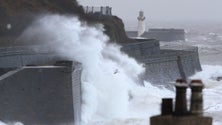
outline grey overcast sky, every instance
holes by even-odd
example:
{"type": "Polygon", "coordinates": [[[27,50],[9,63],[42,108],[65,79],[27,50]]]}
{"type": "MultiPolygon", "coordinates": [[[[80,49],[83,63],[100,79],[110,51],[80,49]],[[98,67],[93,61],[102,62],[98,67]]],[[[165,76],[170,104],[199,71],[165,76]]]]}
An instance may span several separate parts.
{"type": "Polygon", "coordinates": [[[189,21],[196,22],[222,22],[222,0],[78,0],[81,5],[86,6],[86,5],[91,6],[109,6],[113,7],[113,14],[117,15],[123,19],[125,23],[130,22],[135,22],[138,15],[138,10],[143,10],[148,21],[149,20],[153,21],[174,22],[191,22],[189,21]]]}

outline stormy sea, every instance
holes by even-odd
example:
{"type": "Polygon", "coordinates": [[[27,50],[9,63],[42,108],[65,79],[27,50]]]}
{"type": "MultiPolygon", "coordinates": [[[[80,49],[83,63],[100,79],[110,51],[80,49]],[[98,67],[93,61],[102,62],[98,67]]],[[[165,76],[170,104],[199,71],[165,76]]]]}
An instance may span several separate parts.
{"type": "Polygon", "coordinates": [[[222,36],[221,27],[215,24],[216,25],[210,25],[208,26],[204,25],[201,27],[190,28],[186,29],[186,41],[162,42],[161,41],[161,46],[163,47],[174,46],[174,48],[180,47],[193,46],[198,47],[199,53],[200,62],[202,67],[202,71],[201,72],[197,72],[194,76],[191,76],[191,79],[202,79],[204,83],[205,87],[204,92],[204,114],[207,116],[212,116],[214,121],[213,124],[216,125],[222,125],[222,120],[220,119],[222,115],[222,97],[221,99],[222,80],[218,79],[222,76],[222,36]]]}
{"type": "MultiPolygon", "coordinates": [[[[77,17],[56,15],[46,15],[48,16],[43,16],[35,22],[23,32],[19,39],[31,41],[44,41],[54,47],[56,52],[67,58],[80,62],[83,66],[82,78],[82,125],[149,125],[149,119],[151,116],[160,114],[160,107],[161,99],[165,97],[175,97],[175,92],[162,87],[162,88],[151,85],[148,81],[143,81],[145,86],[142,86],[138,83],[139,77],[144,71],[143,64],[138,63],[135,59],[131,58],[120,51],[121,46],[108,42],[109,38],[103,33],[104,29],[101,24],[97,24],[89,26],[84,22],[80,22],[77,17]]],[[[187,37],[186,41],[161,42],[161,47],[174,46],[199,46],[199,53],[203,71],[197,73],[191,78],[198,78],[202,79],[205,85],[204,94],[204,111],[205,115],[213,116],[214,120],[214,125],[222,125],[221,115],[222,117],[222,96],[221,98],[222,80],[217,80],[218,77],[222,76],[222,64],[221,60],[222,54],[222,32],[211,32],[203,33],[200,31],[193,29],[191,30],[187,29],[186,33],[187,37]]],[[[22,125],[22,121],[9,124],[22,125]]],[[[5,125],[9,123],[0,123],[0,125],[5,125]]]]}

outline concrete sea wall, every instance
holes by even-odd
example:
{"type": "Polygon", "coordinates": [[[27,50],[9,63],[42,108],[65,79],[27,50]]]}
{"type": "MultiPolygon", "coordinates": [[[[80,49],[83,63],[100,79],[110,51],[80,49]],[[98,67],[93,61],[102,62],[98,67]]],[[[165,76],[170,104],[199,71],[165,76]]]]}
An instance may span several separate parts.
{"type": "Polygon", "coordinates": [[[174,52],[172,55],[171,53],[159,56],[151,56],[144,60],[141,60],[141,62],[145,63],[146,67],[146,80],[156,84],[163,84],[165,85],[169,83],[169,82],[173,82],[176,79],[181,78],[186,79],[190,76],[194,75],[197,71],[201,71],[200,62],[199,64],[198,56],[196,56],[196,52],[194,51],[191,52],[187,51],[182,51],[184,52],[178,51],[174,51],[174,52]]]}
{"type": "Polygon", "coordinates": [[[38,65],[51,64],[55,62],[55,60],[59,60],[60,59],[58,55],[56,55],[50,47],[38,46],[32,46],[28,47],[24,46],[18,46],[16,47],[12,47],[0,48],[0,68],[9,68],[14,67],[12,68],[21,67],[27,65],[38,65]]]}
{"type": "MultiPolygon", "coordinates": [[[[0,48],[0,74],[1,72],[0,81],[0,117],[3,122],[19,121],[28,124],[46,124],[50,125],[63,124],[69,124],[78,123],[81,118],[81,66],[79,63],[71,61],[58,61],[60,60],[64,60],[49,47],[37,46],[31,46],[27,47],[16,47],[0,48]]],[[[196,72],[201,70],[198,54],[198,49],[196,48],[178,50],[166,49],[160,49],[158,40],[150,40],[146,41],[126,44],[122,44],[121,50],[129,54],[129,56],[134,57],[139,62],[143,63],[146,68],[146,72],[142,78],[154,84],[168,86],[170,82],[178,78],[187,78],[196,72]]]]}
{"type": "Polygon", "coordinates": [[[169,85],[169,83],[174,81],[174,80],[179,78],[188,79],[188,77],[194,75],[197,71],[201,71],[201,68],[199,60],[198,49],[197,47],[191,47],[184,49],[179,50],[165,49],[160,49],[159,44],[160,43],[156,40],[151,41],[147,42],[139,42],[136,44],[127,44],[126,46],[122,45],[122,50],[130,56],[135,58],[140,62],[144,64],[146,68],[146,72],[144,78],[145,79],[150,82],[154,84],[163,85],[169,85]],[[141,47],[146,48],[144,49],[140,49],[141,47]],[[155,46],[149,46],[151,45],[149,44],[153,45],[155,46]],[[155,50],[156,52],[153,51],[155,50]]]}
{"type": "Polygon", "coordinates": [[[81,64],[71,61],[58,61],[63,59],[59,55],[54,53],[49,47],[35,46],[30,47],[20,47],[4,48],[0,49],[0,67],[1,71],[0,82],[0,115],[1,121],[6,122],[16,122],[18,121],[24,123],[25,125],[30,124],[45,124],[49,125],[66,124],[72,124],[80,122],[81,118],[81,73],[82,69],[81,64]]]}
{"type": "Polygon", "coordinates": [[[120,49],[125,52],[129,55],[136,58],[136,59],[146,56],[156,54],[160,54],[160,50],[159,43],[158,41],[154,39],[150,39],[150,40],[145,39],[141,42],[137,42],[131,43],[121,44],[123,47],[120,49]]]}
{"type": "MultiPolygon", "coordinates": [[[[160,41],[173,41],[180,40],[184,41],[185,39],[185,31],[182,29],[149,29],[148,33],[147,31],[143,33],[141,37],[143,37],[151,39],[156,39],[160,41]]],[[[127,36],[130,37],[137,37],[137,31],[126,31],[127,36]]]]}
{"type": "Polygon", "coordinates": [[[182,29],[148,29],[150,30],[143,35],[148,38],[157,39],[161,41],[172,41],[181,40],[185,40],[185,31],[182,29]]]}
{"type": "Polygon", "coordinates": [[[81,104],[80,106],[81,98],[81,82],[80,80],[81,68],[80,64],[76,64],[72,67],[68,66],[33,66],[23,67],[16,70],[11,71],[5,74],[0,77],[0,109],[1,107],[0,117],[3,122],[16,122],[18,121],[24,123],[25,125],[32,124],[47,124],[51,125],[66,124],[72,124],[76,122],[80,121],[81,111],[81,104]]]}
{"type": "MultiPolygon", "coordinates": [[[[187,79],[190,76],[201,70],[198,53],[198,48],[194,47],[179,50],[165,49],[160,49],[159,41],[153,39],[145,41],[124,44],[121,44],[122,46],[121,50],[125,52],[130,56],[135,58],[138,61],[145,64],[146,70],[146,74],[143,78],[155,84],[166,84],[169,82],[173,81],[178,78],[183,78],[187,79]]],[[[14,47],[4,48],[0,49],[0,68],[12,68],[21,67],[27,65],[38,65],[53,64],[57,60],[61,60],[61,58],[49,47],[35,46],[30,47],[14,47]]]]}

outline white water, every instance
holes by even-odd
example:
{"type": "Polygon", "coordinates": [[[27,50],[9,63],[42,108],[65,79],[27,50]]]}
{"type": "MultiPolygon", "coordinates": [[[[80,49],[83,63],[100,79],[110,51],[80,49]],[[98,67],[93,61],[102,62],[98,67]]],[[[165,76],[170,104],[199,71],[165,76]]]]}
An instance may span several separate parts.
{"type": "Polygon", "coordinates": [[[203,71],[195,74],[195,75],[190,78],[193,79],[202,79],[205,85],[204,94],[204,109],[205,115],[209,116],[213,116],[214,123],[212,124],[217,125],[222,125],[222,119],[221,121],[222,113],[222,96],[221,98],[222,92],[221,93],[222,85],[222,81],[216,81],[217,77],[221,77],[222,75],[222,36],[221,38],[222,34],[220,27],[217,28],[219,29],[214,29],[210,26],[205,29],[193,29],[189,31],[186,35],[187,39],[185,42],[183,41],[166,42],[161,42],[161,46],[163,47],[174,46],[196,46],[199,48],[199,52],[200,62],[201,62],[203,71]]]}
{"type": "Polygon", "coordinates": [[[82,100],[83,101],[82,108],[82,118],[83,124],[104,124],[102,125],[111,124],[125,124],[144,123],[148,124],[150,115],[158,114],[159,110],[159,105],[162,97],[171,97],[174,95],[171,91],[154,87],[149,83],[145,81],[145,87],[139,83],[139,77],[144,71],[142,64],[138,64],[134,59],[130,58],[125,54],[120,51],[120,46],[114,44],[108,43],[108,37],[103,32],[103,26],[99,24],[92,26],[88,26],[85,22],[81,22],[75,17],[71,17],[55,15],[51,15],[47,16],[44,16],[30,26],[23,34],[20,38],[20,40],[31,41],[44,41],[51,46],[54,46],[56,52],[69,59],[75,60],[83,64],[82,83],[83,88],[82,91],[83,95],[82,100]]]}
{"type": "MultiPolygon", "coordinates": [[[[120,46],[113,44],[108,44],[108,37],[103,34],[103,29],[102,25],[87,26],[85,22],[81,22],[75,17],[71,17],[55,15],[51,15],[47,16],[43,16],[24,32],[21,39],[29,41],[44,41],[54,47],[55,51],[67,58],[75,60],[82,63],[83,67],[82,81],[83,91],[82,118],[83,124],[92,125],[148,125],[150,116],[159,114],[160,110],[160,102],[162,97],[174,97],[174,93],[166,89],[162,89],[152,86],[149,82],[144,82],[145,87],[138,84],[140,74],[144,72],[144,68],[133,59],[120,52],[120,46]]],[[[211,115],[214,115],[215,119],[214,124],[221,125],[220,117],[222,108],[221,96],[220,88],[222,88],[221,83],[214,80],[212,78],[217,76],[222,71],[220,66],[216,67],[212,66],[203,66],[203,72],[196,74],[193,78],[202,78],[206,84],[206,88],[204,94],[205,101],[204,106],[205,112],[211,115]]],[[[2,125],[5,123],[0,123],[2,125]]]]}
{"type": "Polygon", "coordinates": [[[222,66],[202,65],[203,71],[198,73],[191,78],[198,79],[202,79],[204,83],[205,87],[204,92],[203,90],[204,96],[204,110],[206,115],[213,116],[214,120],[214,125],[222,125],[222,119],[221,121],[222,113],[222,90],[222,81],[217,81],[215,78],[219,77],[217,76],[222,76],[222,66]]]}

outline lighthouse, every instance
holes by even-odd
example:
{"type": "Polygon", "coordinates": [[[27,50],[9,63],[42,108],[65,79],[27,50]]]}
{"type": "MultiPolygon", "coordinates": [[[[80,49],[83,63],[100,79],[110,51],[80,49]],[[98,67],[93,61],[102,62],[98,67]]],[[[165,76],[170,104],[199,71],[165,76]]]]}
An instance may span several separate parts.
{"type": "Polygon", "coordinates": [[[140,37],[145,31],[145,20],[144,13],[145,12],[141,11],[139,13],[138,19],[137,17],[138,21],[138,32],[137,36],[140,37]]]}

